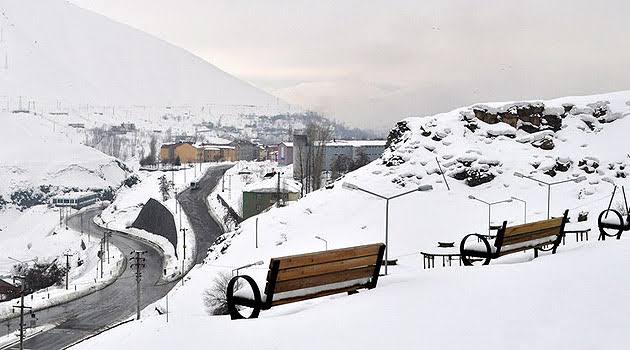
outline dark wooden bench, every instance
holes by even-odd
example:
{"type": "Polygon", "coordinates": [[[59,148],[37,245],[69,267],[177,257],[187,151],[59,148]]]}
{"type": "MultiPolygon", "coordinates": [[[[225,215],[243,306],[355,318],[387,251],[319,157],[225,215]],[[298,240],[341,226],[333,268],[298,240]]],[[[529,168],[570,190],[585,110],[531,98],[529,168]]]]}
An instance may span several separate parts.
{"type": "Polygon", "coordinates": [[[564,233],[564,227],[567,221],[568,213],[567,209],[562,217],[509,227],[507,227],[507,221],[504,221],[502,226],[497,233],[497,237],[493,241],[489,241],[486,237],[476,234],[470,234],[464,237],[460,244],[460,251],[462,262],[466,265],[471,265],[476,261],[480,261],[485,265],[489,264],[490,260],[509,254],[527,250],[534,249],[534,256],[537,257],[539,250],[546,251],[551,251],[555,254],[557,247],[561,243],[564,233]],[[477,237],[480,243],[466,244],[467,239],[473,236],[477,237]]]}
{"type": "Polygon", "coordinates": [[[366,245],[312,253],[275,258],[271,259],[263,295],[252,277],[243,275],[233,277],[228,284],[226,294],[230,314],[232,319],[240,319],[245,318],[239,311],[239,305],[252,308],[252,313],[248,318],[257,318],[261,310],[267,310],[274,306],[296,302],[329,295],[346,292],[352,294],[363,288],[371,289],[376,287],[385,248],[385,244],[371,244],[366,245]],[[241,280],[249,284],[250,290],[244,282],[241,288],[235,291],[235,287],[241,280]]]}

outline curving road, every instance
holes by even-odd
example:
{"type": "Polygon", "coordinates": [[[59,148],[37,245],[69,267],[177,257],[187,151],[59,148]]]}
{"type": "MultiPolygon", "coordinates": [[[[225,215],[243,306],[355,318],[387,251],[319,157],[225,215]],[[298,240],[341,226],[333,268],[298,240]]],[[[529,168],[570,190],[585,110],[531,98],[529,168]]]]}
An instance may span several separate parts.
{"type": "Polygon", "coordinates": [[[226,171],[234,165],[220,165],[209,169],[204,176],[199,182],[200,188],[195,190],[187,189],[178,195],[178,201],[186,214],[194,232],[196,237],[196,264],[202,263],[206,256],[208,249],[223,232],[221,226],[217,224],[209,213],[205,200],[219,182],[226,171]]]}
{"type": "MultiPolygon", "coordinates": [[[[135,272],[128,267],[115,282],[99,291],[68,303],[36,312],[39,325],[48,324],[58,324],[55,328],[32,337],[24,342],[24,349],[60,349],[115,323],[122,321],[135,313],[136,301],[135,289],[136,291],[135,272]]],[[[200,181],[200,189],[192,191],[188,190],[182,192],[178,198],[191,223],[195,232],[197,247],[197,262],[202,261],[207,254],[207,250],[217,237],[222,234],[220,226],[216,224],[208,212],[204,201],[229,166],[211,167],[200,181]]],[[[114,232],[110,242],[128,255],[133,250],[146,250],[146,268],[142,270],[141,293],[141,303],[143,308],[166,295],[176,282],[168,283],[159,283],[162,272],[162,255],[151,246],[125,234],[114,232]]],[[[83,221],[88,224],[83,230],[96,238],[102,237],[104,229],[93,223],[92,218],[100,213],[100,210],[94,209],[84,213],[83,221]]],[[[5,335],[8,330],[13,331],[18,327],[19,319],[11,319],[0,324],[0,335],[5,335]]],[[[80,231],[80,217],[76,216],[69,219],[68,226],[80,231]]],[[[18,349],[17,345],[9,349],[18,349]]]]}

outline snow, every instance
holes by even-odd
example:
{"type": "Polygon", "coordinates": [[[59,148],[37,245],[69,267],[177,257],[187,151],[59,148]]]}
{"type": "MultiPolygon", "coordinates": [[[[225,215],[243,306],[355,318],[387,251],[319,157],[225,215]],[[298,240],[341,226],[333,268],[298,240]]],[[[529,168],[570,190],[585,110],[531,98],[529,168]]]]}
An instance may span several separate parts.
{"type": "MultiPolygon", "coordinates": [[[[256,192],[260,193],[264,192],[269,193],[274,193],[278,191],[278,179],[276,175],[275,177],[262,180],[248,185],[243,188],[243,192],[256,192]]],[[[285,177],[281,177],[279,184],[280,190],[281,192],[285,193],[289,192],[294,193],[299,193],[301,190],[301,184],[293,179],[288,179],[285,177]]]]}
{"type": "Polygon", "coordinates": [[[24,96],[24,106],[28,98],[35,99],[40,104],[58,105],[62,100],[62,110],[65,103],[99,105],[103,106],[115,104],[132,105],[154,105],[215,104],[276,106],[280,104],[278,99],[234,77],[196,56],[159,39],[62,0],[24,0],[20,1],[5,1],[1,3],[2,13],[3,41],[0,51],[2,62],[0,66],[0,96],[24,96]],[[8,59],[8,70],[4,66],[5,52],[8,59]]]}
{"type": "Polygon", "coordinates": [[[98,189],[110,187],[117,187],[128,174],[116,159],[106,155],[92,148],[79,144],[73,141],[74,136],[63,133],[53,131],[53,125],[46,119],[33,115],[19,116],[9,113],[0,111],[0,123],[3,127],[0,131],[0,176],[4,181],[0,182],[0,193],[6,197],[15,190],[44,185],[50,185],[62,187],[88,189],[98,189]]]}
{"type": "MultiPolygon", "coordinates": [[[[516,138],[487,136],[489,125],[479,121],[475,132],[465,127],[460,112],[470,112],[470,106],[433,116],[406,118],[410,131],[385,151],[382,158],[346,176],[332,188],[316,191],[287,207],[273,208],[244,222],[232,232],[228,232],[213,246],[205,263],[191,270],[189,283],[169,294],[170,323],[147,307],[140,322],[130,323],[82,344],[77,348],[106,349],[123,342],[130,347],[165,349],[184,346],[195,349],[206,346],[210,338],[189,337],[212,329],[214,347],[280,349],[299,347],[305,349],[336,348],[461,348],[474,346],[492,349],[558,348],[589,349],[605,346],[619,348],[628,341],[630,302],[625,296],[630,292],[626,268],[630,262],[630,239],[578,242],[567,241],[554,256],[544,252],[535,260],[532,251],[509,255],[492,261],[489,266],[422,269],[420,251],[439,253],[436,242],[460,242],[464,235],[474,232],[485,233],[488,229],[488,207],[468,198],[471,194],[490,203],[515,196],[527,202],[526,222],[547,219],[547,188],[533,181],[513,176],[516,171],[546,181],[557,181],[585,176],[588,181],[562,183],[551,187],[550,216],[561,216],[566,208],[573,223],[580,212],[589,212],[588,221],[579,224],[596,232],[598,213],[606,208],[612,192],[611,182],[629,185],[630,177],[618,175],[627,171],[630,161],[624,132],[630,128],[628,117],[600,124],[592,132],[578,116],[565,116],[561,130],[547,134],[556,146],[548,151],[517,141],[531,136],[522,130],[516,130],[516,138]],[[385,201],[367,193],[340,185],[343,181],[387,197],[424,185],[433,185],[432,191],[415,192],[389,201],[388,259],[398,259],[398,265],[389,267],[390,274],[379,279],[378,288],[351,296],[343,294],[276,307],[262,313],[258,320],[232,321],[226,316],[208,316],[202,298],[216,276],[255,261],[323,250],[323,242],[313,237],[319,236],[327,240],[329,250],[385,241],[385,201]],[[496,176],[489,182],[473,187],[448,176],[449,192],[434,160],[445,155],[451,160],[442,166],[447,174],[467,169],[458,159],[472,161],[471,168],[486,170],[496,176]],[[533,165],[545,162],[547,171],[558,161],[570,167],[552,176],[533,165]],[[584,158],[599,160],[599,167],[590,174],[577,165],[584,158]],[[405,161],[389,167],[383,163],[394,156],[405,161]],[[440,142],[422,135],[422,130],[441,135],[440,142]],[[376,324],[380,337],[365,335],[376,324]],[[282,337],[268,336],[284,329],[282,337]],[[313,336],[312,324],[317,324],[317,336],[313,336]]],[[[542,102],[555,109],[569,102],[584,110],[594,101],[605,101],[610,114],[630,111],[630,91],[595,96],[571,97],[542,102]]],[[[492,206],[491,221],[515,225],[523,223],[523,203],[514,201],[492,206]]],[[[239,271],[264,282],[267,267],[255,266],[239,271]]],[[[514,103],[487,103],[488,107],[503,111],[514,107],[514,103]]]]}

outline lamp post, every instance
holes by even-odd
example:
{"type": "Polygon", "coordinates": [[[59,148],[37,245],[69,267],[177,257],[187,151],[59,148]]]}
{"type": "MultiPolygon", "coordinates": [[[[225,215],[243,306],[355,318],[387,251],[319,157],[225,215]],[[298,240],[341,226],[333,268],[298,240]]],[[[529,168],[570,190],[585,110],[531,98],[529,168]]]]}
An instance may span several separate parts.
{"type": "Polygon", "coordinates": [[[260,260],[262,261],[259,261],[252,263],[236,268],[232,270],[232,275],[234,275],[235,270],[236,272],[237,277],[239,273],[239,270],[247,268],[258,265],[263,265],[264,263],[264,261],[260,260]]]}
{"type": "Polygon", "coordinates": [[[491,233],[491,207],[496,204],[510,202],[512,201],[512,199],[508,199],[499,201],[492,202],[488,202],[478,198],[472,195],[469,195],[468,198],[474,200],[476,200],[485,204],[488,205],[488,235],[492,234],[491,233]]]}
{"type": "Polygon", "coordinates": [[[327,252],[327,240],[323,238],[319,237],[321,236],[316,236],[313,238],[323,241],[325,244],[325,249],[327,252]]]}
{"type": "Polygon", "coordinates": [[[384,196],[362,188],[350,183],[344,182],[342,185],[343,188],[350,190],[358,190],[372,195],[382,199],[386,200],[385,221],[385,264],[384,262],[385,270],[385,275],[389,274],[388,273],[388,254],[389,246],[388,242],[389,220],[389,201],[396,198],[401,197],[408,194],[419,191],[428,191],[433,189],[432,185],[422,185],[412,190],[392,196],[388,197],[384,196]]]}
{"type": "Polygon", "coordinates": [[[527,202],[525,200],[512,196],[511,199],[514,200],[521,202],[524,204],[524,224],[527,223],[527,202]]]}
{"type": "Polygon", "coordinates": [[[583,176],[571,179],[563,180],[555,182],[546,182],[535,178],[531,176],[525,175],[519,172],[514,172],[514,176],[521,178],[525,178],[539,183],[547,186],[547,219],[551,218],[550,217],[550,196],[551,186],[570,182],[579,183],[587,178],[583,176]]]}

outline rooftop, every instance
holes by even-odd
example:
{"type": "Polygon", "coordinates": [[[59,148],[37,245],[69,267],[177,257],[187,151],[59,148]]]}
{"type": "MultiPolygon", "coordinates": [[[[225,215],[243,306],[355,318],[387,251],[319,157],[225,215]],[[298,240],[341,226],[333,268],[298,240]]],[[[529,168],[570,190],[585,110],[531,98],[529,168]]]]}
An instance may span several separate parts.
{"type": "MultiPolygon", "coordinates": [[[[273,177],[257,182],[248,185],[243,188],[243,192],[273,193],[277,192],[278,188],[278,181],[277,177],[273,177]]],[[[283,193],[297,193],[301,191],[301,184],[293,179],[285,178],[281,178],[280,183],[280,191],[283,193]]]]}

